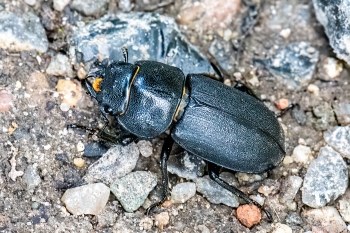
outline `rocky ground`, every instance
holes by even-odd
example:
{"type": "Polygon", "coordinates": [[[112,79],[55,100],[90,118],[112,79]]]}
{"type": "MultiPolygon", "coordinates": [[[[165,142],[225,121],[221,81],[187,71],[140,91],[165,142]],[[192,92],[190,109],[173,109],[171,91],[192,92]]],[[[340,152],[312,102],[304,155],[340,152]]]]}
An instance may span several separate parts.
{"type": "MultiPolygon", "coordinates": [[[[329,1],[326,8],[323,1],[274,0],[249,2],[236,0],[218,1],[201,0],[197,2],[145,0],[127,1],[87,0],[43,1],[39,0],[11,1],[0,1],[0,232],[257,232],[350,232],[350,191],[348,187],[348,173],[350,153],[349,127],[350,117],[348,58],[345,25],[347,7],[339,7],[344,1],[329,1]],[[146,207],[160,198],[160,152],[166,133],[150,141],[142,140],[124,147],[116,145],[109,150],[110,145],[98,143],[98,139],[82,130],[66,129],[67,124],[75,123],[101,128],[103,124],[97,105],[83,90],[80,80],[84,78],[91,64],[91,57],[121,59],[120,48],[123,44],[128,46],[131,60],[152,59],[176,65],[186,71],[214,72],[208,60],[221,69],[225,83],[231,87],[238,80],[249,86],[271,111],[278,112],[292,102],[298,105],[279,119],[286,134],[286,158],[275,170],[262,174],[230,173],[223,169],[221,177],[245,192],[271,212],[275,222],[269,223],[264,213],[260,223],[248,228],[238,220],[236,208],[242,201],[219,187],[209,180],[205,170],[205,163],[175,146],[169,161],[170,189],[169,200],[149,218],[145,214],[146,207]],[[156,12],[170,18],[158,18],[150,23],[139,12],[156,12]],[[108,34],[118,30],[118,19],[127,19],[127,30],[118,36],[108,34]],[[339,16],[331,22],[327,16],[339,16]],[[156,33],[167,32],[161,39],[156,33]],[[168,49],[161,53],[161,45],[168,49]]],[[[113,123],[110,133],[119,133],[119,128],[113,123]]]]}

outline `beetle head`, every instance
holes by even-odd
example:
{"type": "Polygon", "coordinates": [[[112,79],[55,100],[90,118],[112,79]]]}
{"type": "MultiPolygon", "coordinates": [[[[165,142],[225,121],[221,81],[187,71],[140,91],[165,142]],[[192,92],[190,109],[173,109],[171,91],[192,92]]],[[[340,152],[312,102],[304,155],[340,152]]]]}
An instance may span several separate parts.
{"type": "Polygon", "coordinates": [[[109,65],[101,66],[97,68],[94,65],[90,70],[88,76],[95,78],[92,84],[86,80],[85,84],[89,94],[96,99],[100,107],[100,109],[103,113],[116,116],[122,115],[126,110],[128,104],[129,98],[130,90],[133,80],[136,75],[138,70],[138,66],[132,64],[118,61],[120,62],[114,62],[109,65]]]}

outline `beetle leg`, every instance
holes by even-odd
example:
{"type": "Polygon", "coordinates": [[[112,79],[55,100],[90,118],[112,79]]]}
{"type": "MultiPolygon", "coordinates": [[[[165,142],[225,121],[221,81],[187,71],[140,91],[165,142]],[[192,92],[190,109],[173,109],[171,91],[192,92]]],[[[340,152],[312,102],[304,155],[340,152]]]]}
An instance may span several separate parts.
{"type": "Polygon", "coordinates": [[[244,84],[239,82],[237,82],[235,86],[234,87],[234,88],[246,93],[252,96],[258,100],[261,101],[255,94],[251,89],[244,84]]]}
{"type": "Polygon", "coordinates": [[[279,117],[283,116],[285,113],[291,109],[293,109],[296,105],[292,103],[289,105],[289,106],[280,112],[275,114],[276,119],[278,117],[279,117]]]}
{"type": "Polygon", "coordinates": [[[128,50],[126,46],[123,46],[122,49],[122,53],[124,58],[124,62],[127,63],[128,63],[128,50]]]}
{"type": "Polygon", "coordinates": [[[222,180],[219,176],[219,172],[221,167],[210,162],[208,162],[208,169],[209,177],[214,181],[224,188],[232,193],[238,197],[243,199],[243,200],[249,204],[253,204],[255,205],[263,211],[264,211],[268,218],[271,223],[273,220],[272,215],[266,210],[258,203],[255,201],[251,199],[245,194],[241,191],[235,187],[230,185],[226,182],[222,180]]]}
{"type": "Polygon", "coordinates": [[[153,204],[147,208],[147,215],[149,216],[151,211],[156,207],[161,205],[166,199],[168,194],[168,182],[167,165],[167,161],[169,157],[174,141],[170,134],[166,139],[163,145],[161,155],[161,161],[162,181],[162,197],[161,201],[158,202],[153,204]]]}

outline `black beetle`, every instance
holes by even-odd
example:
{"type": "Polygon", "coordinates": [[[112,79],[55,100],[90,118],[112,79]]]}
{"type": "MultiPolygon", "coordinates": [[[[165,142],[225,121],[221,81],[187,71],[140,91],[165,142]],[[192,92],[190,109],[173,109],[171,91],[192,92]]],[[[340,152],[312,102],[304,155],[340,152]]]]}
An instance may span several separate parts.
{"type": "MultiPolygon", "coordinates": [[[[87,78],[95,78],[92,84],[86,78],[84,82],[90,96],[97,100],[105,122],[104,126],[98,133],[102,136],[108,123],[106,114],[117,117],[118,123],[135,138],[153,138],[170,129],[170,133],[164,143],[161,154],[162,184],[163,192],[161,201],[150,206],[147,210],[147,215],[155,207],[162,204],[166,200],[168,187],[167,163],[174,141],[191,153],[204,159],[208,164],[208,171],[210,178],[226,189],[249,203],[254,204],[264,211],[271,222],[272,215],[258,203],[250,198],[241,191],[219,178],[219,172],[222,167],[234,171],[249,173],[262,173],[270,170],[277,166],[283,159],[285,155],[285,139],[283,130],[278,121],[276,115],[272,112],[244,85],[239,83],[233,88],[211,78],[206,74],[189,74],[185,77],[181,70],[175,67],[155,61],[138,61],[134,64],[128,63],[127,49],[123,51],[124,61],[113,62],[109,65],[107,60],[100,62],[95,62],[88,74],[87,78]]],[[[68,127],[91,129],[73,124],[68,127]]]]}

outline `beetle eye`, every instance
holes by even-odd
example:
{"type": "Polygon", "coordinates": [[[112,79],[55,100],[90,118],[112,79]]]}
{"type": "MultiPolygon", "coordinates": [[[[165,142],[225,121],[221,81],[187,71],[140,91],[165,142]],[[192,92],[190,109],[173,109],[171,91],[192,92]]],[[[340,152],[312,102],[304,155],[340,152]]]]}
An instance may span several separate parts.
{"type": "Polygon", "coordinates": [[[110,106],[106,105],[105,107],[104,105],[104,111],[107,113],[113,113],[113,110],[110,106]]]}

